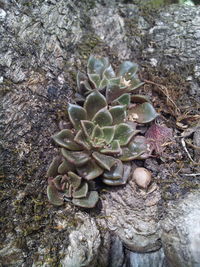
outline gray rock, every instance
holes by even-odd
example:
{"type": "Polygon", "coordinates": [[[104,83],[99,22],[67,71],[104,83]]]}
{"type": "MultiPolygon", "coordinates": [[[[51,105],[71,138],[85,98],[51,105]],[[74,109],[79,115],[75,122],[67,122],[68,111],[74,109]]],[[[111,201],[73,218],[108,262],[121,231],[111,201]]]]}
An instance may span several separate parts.
{"type": "Polygon", "coordinates": [[[167,267],[167,265],[165,261],[165,256],[163,250],[164,249],[157,250],[159,251],[148,253],[139,253],[127,251],[127,260],[126,267],[153,267],[167,267]]]}
{"type": "Polygon", "coordinates": [[[6,12],[2,9],[0,7],[0,21],[3,21],[4,20],[6,16],[6,12]]]}
{"type": "Polygon", "coordinates": [[[193,192],[187,195],[184,199],[180,200],[176,203],[169,204],[166,210],[167,215],[161,222],[161,230],[162,228],[161,238],[165,254],[168,260],[169,266],[176,267],[196,267],[200,266],[200,249],[199,251],[200,243],[200,192],[196,191],[198,192],[193,192]]]}
{"type": "Polygon", "coordinates": [[[107,228],[116,235],[118,236],[125,246],[131,250],[139,252],[147,252],[154,251],[160,248],[161,244],[159,240],[158,215],[158,203],[160,199],[160,194],[157,186],[154,184],[149,188],[147,192],[143,190],[138,190],[133,180],[131,180],[126,186],[125,188],[111,189],[103,196],[102,205],[102,219],[97,221],[102,227],[107,228]]]}
{"type": "Polygon", "coordinates": [[[76,230],[71,232],[69,236],[69,244],[67,248],[62,248],[60,253],[66,256],[61,260],[62,267],[66,267],[93,266],[96,266],[96,262],[98,251],[99,248],[101,243],[100,234],[97,228],[95,221],[86,214],[81,213],[77,213],[76,216],[79,222],[79,224],[76,229],[76,230]]]}

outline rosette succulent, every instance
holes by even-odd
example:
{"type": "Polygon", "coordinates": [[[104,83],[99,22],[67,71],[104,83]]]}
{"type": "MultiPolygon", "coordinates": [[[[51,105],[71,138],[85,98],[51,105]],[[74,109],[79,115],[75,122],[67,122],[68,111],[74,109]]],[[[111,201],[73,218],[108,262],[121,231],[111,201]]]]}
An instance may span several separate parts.
{"type": "Polygon", "coordinates": [[[62,130],[53,136],[53,140],[61,147],[61,156],[55,158],[49,168],[47,173],[49,184],[47,190],[48,197],[51,202],[56,205],[62,205],[65,199],[71,200],[76,206],[91,208],[95,206],[98,200],[98,194],[95,190],[93,181],[98,178],[107,185],[112,186],[122,185],[126,183],[131,173],[131,166],[130,162],[134,159],[140,159],[147,158],[150,154],[149,145],[144,136],[136,128],[138,123],[141,124],[153,121],[158,115],[149,101],[145,96],[135,95],[131,93],[142,84],[136,75],[137,68],[136,64],[128,61],[122,62],[117,77],[107,58],[96,58],[92,56],[88,60],[87,75],[78,72],[77,79],[78,87],[76,97],[78,104],[67,104],[68,117],[71,124],[71,128],[62,130]]]}

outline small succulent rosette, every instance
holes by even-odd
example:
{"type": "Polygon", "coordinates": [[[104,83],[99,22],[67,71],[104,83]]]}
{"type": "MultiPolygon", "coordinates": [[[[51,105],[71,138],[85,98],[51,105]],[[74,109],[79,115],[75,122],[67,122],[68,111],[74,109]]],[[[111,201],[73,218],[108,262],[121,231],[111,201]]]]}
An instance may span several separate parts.
{"type": "Polygon", "coordinates": [[[47,191],[50,202],[56,205],[62,205],[65,199],[69,199],[77,206],[88,208],[94,207],[98,200],[98,194],[90,184],[94,179],[100,179],[107,185],[116,186],[126,184],[131,172],[131,166],[130,162],[135,159],[142,159],[150,156],[149,146],[145,136],[141,135],[139,130],[136,129],[138,124],[148,123],[154,120],[158,115],[149,100],[144,96],[131,94],[135,89],[142,85],[136,74],[137,70],[137,64],[127,61],[121,64],[118,75],[115,74],[107,58],[96,58],[92,55],[89,59],[87,70],[87,75],[79,72],[77,76],[77,86],[76,100],[78,104],[68,104],[67,109],[69,121],[71,122],[71,128],[62,130],[53,136],[55,143],[61,147],[61,156],[53,160],[48,171],[49,183],[47,191]]]}

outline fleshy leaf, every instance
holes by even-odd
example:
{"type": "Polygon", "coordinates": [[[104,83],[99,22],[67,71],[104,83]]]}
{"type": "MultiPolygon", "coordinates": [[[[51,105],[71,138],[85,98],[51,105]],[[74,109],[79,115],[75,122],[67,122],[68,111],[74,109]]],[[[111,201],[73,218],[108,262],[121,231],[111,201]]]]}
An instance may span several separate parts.
{"type": "Polygon", "coordinates": [[[94,87],[95,88],[99,88],[101,81],[100,75],[96,74],[88,74],[88,76],[94,87]]]}
{"type": "Polygon", "coordinates": [[[61,162],[61,158],[60,156],[56,156],[52,161],[47,171],[47,172],[46,176],[49,177],[56,177],[56,176],[58,173],[58,168],[61,162]]]}
{"type": "Polygon", "coordinates": [[[126,106],[119,105],[117,106],[111,107],[109,110],[112,116],[113,120],[113,125],[121,123],[125,121],[126,115],[126,108],[125,108],[126,106]]]}
{"type": "Polygon", "coordinates": [[[110,66],[106,68],[103,73],[103,77],[107,77],[105,78],[109,79],[115,78],[115,73],[111,65],[108,65],[110,66]]]}
{"type": "Polygon", "coordinates": [[[96,203],[97,204],[99,197],[97,192],[95,191],[90,191],[86,197],[85,198],[77,199],[74,198],[72,201],[73,204],[80,207],[87,208],[91,208],[95,207],[96,203]]]}
{"type": "Polygon", "coordinates": [[[81,166],[83,165],[90,160],[90,158],[88,154],[84,152],[80,151],[82,152],[73,151],[69,151],[63,148],[62,147],[61,152],[64,158],[68,161],[76,166],[81,166]]]}
{"type": "Polygon", "coordinates": [[[112,156],[103,155],[98,152],[93,152],[92,155],[93,157],[96,161],[99,166],[109,171],[111,167],[115,164],[115,158],[111,157],[112,156]]]}
{"type": "Polygon", "coordinates": [[[106,91],[106,98],[108,103],[110,103],[115,100],[115,99],[120,97],[120,96],[126,92],[126,89],[121,88],[119,87],[121,86],[117,85],[108,84],[106,91]]]}
{"type": "Polygon", "coordinates": [[[132,137],[136,134],[134,130],[131,129],[133,128],[129,125],[125,123],[120,123],[122,124],[117,125],[115,129],[114,141],[115,140],[119,140],[120,145],[123,146],[128,144],[132,137]]]}
{"type": "Polygon", "coordinates": [[[68,172],[68,179],[69,183],[74,187],[72,188],[78,188],[80,186],[82,178],[73,172],[68,172]]]}
{"type": "Polygon", "coordinates": [[[97,123],[100,127],[104,126],[107,126],[112,125],[113,121],[112,117],[110,113],[107,109],[107,108],[108,107],[104,108],[98,111],[95,115],[92,120],[96,125],[97,123]]]}
{"type": "Polygon", "coordinates": [[[78,166],[77,171],[79,175],[87,180],[91,180],[99,176],[103,173],[103,169],[98,166],[92,159],[91,161],[87,163],[81,167],[79,167],[78,166]]]}
{"type": "Polygon", "coordinates": [[[126,163],[128,164],[123,164],[123,173],[122,178],[115,180],[108,179],[104,178],[103,181],[106,184],[112,186],[116,186],[126,184],[127,181],[130,175],[131,171],[131,167],[130,163],[126,163]]]}
{"type": "Polygon", "coordinates": [[[84,132],[87,137],[90,137],[95,127],[95,124],[93,122],[85,120],[82,120],[81,123],[82,128],[84,132]]]}
{"type": "Polygon", "coordinates": [[[59,192],[58,191],[55,187],[56,186],[50,185],[48,185],[47,190],[47,195],[50,202],[54,205],[58,206],[62,205],[64,201],[63,200],[63,194],[59,192]]]}
{"type": "Polygon", "coordinates": [[[108,58],[97,58],[92,55],[91,55],[88,61],[87,69],[87,73],[90,74],[99,74],[101,77],[103,72],[109,65],[109,61],[108,58]]]}
{"type": "Polygon", "coordinates": [[[121,161],[120,160],[116,160],[116,163],[111,167],[110,171],[105,171],[103,175],[105,177],[103,178],[114,180],[122,178],[123,172],[123,165],[121,161]]]}
{"type": "Polygon", "coordinates": [[[101,80],[99,87],[100,90],[105,89],[109,81],[107,81],[109,80],[105,78],[101,80]]]}
{"type": "Polygon", "coordinates": [[[144,84],[144,82],[142,82],[136,77],[134,78],[132,78],[130,82],[129,89],[128,87],[129,92],[130,92],[138,88],[144,84]]]}
{"type": "Polygon", "coordinates": [[[78,70],[77,77],[77,92],[81,94],[82,95],[83,95],[88,91],[92,91],[92,89],[88,82],[88,77],[83,73],[79,71],[78,70]]]}
{"type": "Polygon", "coordinates": [[[91,148],[90,144],[87,142],[87,139],[83,131],[82,130],[78,131],[78,132],[75,137],[74,140],[75,141],[79,144],[83,146],[86,150],[90,150],[91,148]]]}
{"type": "Polygon", "coordinates": [[[108,147],[100,150],[101,153],[112,155],[120,155],[122,152],[120,145],[118,140],[115,140],[111,142],[108,147]]]}
{"type": "Polygon", "coordinates": [[[96,125],[92,133],[91,138],[91,139],[95,141],[96,139],[98,142],[98,139],[103,139],[104,136],[103,131],[98,125],[96,125]]]}
{"type": "Polygon", "coordinates": [[[70,104],[69,102],[68,107],[68,112],[69,118],[71,122],[76,129],[78,129],[82,126],[80,124],[81,120],[86,120],[87,118],[86,110],[80,106],[78,105],[70,104]]]}
{"type": "Polygon", "coordinates": [[[138,153],[136,152],[131,151],[128,147],[123,147],[122,150],[122,155],[118,158],[123,161],[128,161],[139,158],[145,151],[142,151],[138,153]]]}
{"type": "MultiPolygon", "coordinates": [[[[102,94],[97,91],[94,91],[87,97],[85,103],[84,102],[84,107],[87,113],[88,119],[92,119],[97,112],[108,105],[107,104],[105,97],[102,94]]],[[[84,120],[83,118],[82,120],[84,120]]]]}
{"type": "Polygon", "coordinates": [[[105,141],[107,144],[111,143],[111,142],[113,139],[115,131],[115,127],[113,126],[109,126],[105,127],[102,127],[103,132],[104,136],[105,137],[103,137],[105,141]]]}
{"type": "Polygon", "coordinates": [[[116,104],[119,105],[117,104],[129,106],[131,99],[130,94],[129,93],[125,93],[119,97],[114,101],[113,100],[113,104],[116,104]]]}
{"type": "Polygon", "coordinates": [[[73,171],[75,167],[74,166],[74,165],[69,162],[65,159],[64,158],[62,162],[59,166],[58,169],[58,173],[61,174],[65,174],[69,171],[73,171]]]}
{"type": "Polygon", "coordinates": [[[152,121],[159,115],[155,110],[154,108],[150,103],[146,102],[145,103],[139,104],[132,108],[128,111],[128,118],[131,120],[135,121],[139,123],[147,123],[152,121]]]}
{"type": "Polygon", "coordinates": [[[131,98],[131,102],[134,103],[141,103],[150,102],[147,96],[141,95],[132,95],[131,98]]]}
{"type": "Polygon", "coordinates": [[[79,199],[82,198],[86,197],[88,192],[88,185],[85,181],[80,187],[80,188],[74,191],[73,194],[73,198],[79,199]]]}
{"type": "Polygon", "coordinates": [[[120,66],[119,72],[118,76],[122,76],[125,77],[126,80],[130,80],[136,73],[138,69],[138,65],[135,63],[128,61],[124,61],[120,66]]]}
{"type": "Polygon", "coordinates": [[[62,130],[58,133],[56,134],[52,137],[55,142],[62,147],[67,148],[67,149],[75,151],[80,150],[83,148],[78,144],[74,142],[74,134],[72,133],[73,132],[67,129],[63,129],[65,130],[62,130]]]}
{"type": "Polygon", "coordinates": [[[145,159],[149,157],[150,155],[150,149],[147,147],[149,146],[147,141],[145,137],[144,136],[140,136],[138,135],[129,143],[128,147],[130,151],[135,152],[139,155],[137,158],[138,159],[145,159]],[[143,152],[142,154],[140,153],[143,152]]]}
{"type": "Polygon", "coordinates": [[[120,77],[116,77],[116,78],[109,79],[109,85],[118,85],[119,87],[121,80],[121,78],[120,77]]]}

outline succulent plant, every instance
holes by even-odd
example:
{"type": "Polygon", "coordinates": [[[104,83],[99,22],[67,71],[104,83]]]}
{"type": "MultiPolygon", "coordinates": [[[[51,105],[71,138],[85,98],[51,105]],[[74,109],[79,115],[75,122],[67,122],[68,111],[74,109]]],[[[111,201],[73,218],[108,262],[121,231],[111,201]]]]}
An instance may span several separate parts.
{"type": "Polygon", "coordinates": [[[158,115],[146,96],[136,95],[130,93],[142,84],[136,75],[137,65],[134,63],[126,61],[120,65],[118,76],[116,76],[107,58],[96,58],[92,55],[89,59],[87,68],[88,76],[78,71],[77,80],[78,87],[76,97],[78,104],[74,104],[68,103],[67,108],[68,116],[72,127],[68,129],[63,129],[53,136],[53,140],[61,147],[61,156],[55,158],[49,168],[47,174],[49,184],[47,190],[48,197],[51,202],[56,205],[62,205],[65,199],[69,199],[77,206],[91,208],[95,206],[98,200],[98,194],[95,190],[92,181],[99,178],[105,184],[115,186],[125,184],[130,176],[131,170],[131,166],[130,162],[134,159],[141,159],[149,157],[150,153],[148,142],[144,136],[138,135],[140,131],[136,129],[137,123],[141,124],[153,121],[158,115]]]}

